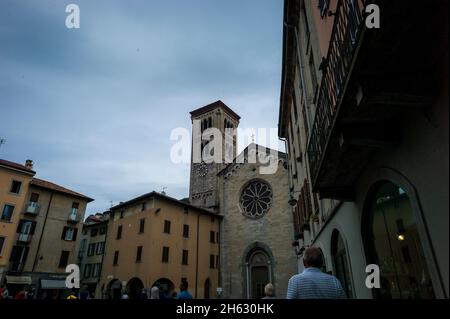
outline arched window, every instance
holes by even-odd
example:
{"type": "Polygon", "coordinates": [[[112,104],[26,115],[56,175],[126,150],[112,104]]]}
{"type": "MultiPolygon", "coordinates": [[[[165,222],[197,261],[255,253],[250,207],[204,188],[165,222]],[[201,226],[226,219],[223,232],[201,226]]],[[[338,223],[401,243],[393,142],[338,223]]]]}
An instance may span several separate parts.
{"type": "Polygon", "coordinates": [[[351,274],[349,264],[349,259],[345,245],[343,239],[338,230],[334,229],[332,236],[331,250],[333,262],[334,270],[336,276],[340,281],[342,286],[345,291],[348,298],[353,298],[353,289],[352,285],[351,274]]]}
{"type": "Polygon", "coordinates": [[[434,298],[435,294],[424,254],[420,237],[418,231],[417,222],[414,216],[409,196],[401,187],[387,181],[378,184],[366,207],[367,221],[365,227],[365,243],[369,261],[380,266],[380,279],[381,289],[376,289],[377,297],[384,298],[434,298]]]}

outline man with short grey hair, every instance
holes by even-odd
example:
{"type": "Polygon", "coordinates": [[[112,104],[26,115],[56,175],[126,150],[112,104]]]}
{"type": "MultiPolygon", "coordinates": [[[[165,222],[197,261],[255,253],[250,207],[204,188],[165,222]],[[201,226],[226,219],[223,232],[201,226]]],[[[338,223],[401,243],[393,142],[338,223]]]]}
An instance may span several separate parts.
{"type": "Polygon", "coordinates": [[[341,284],[337,278],[331,275],[322,272],[320,269],[323,265],[323,256],[321,250],[316,247],[310,247],[305,249],[303,256],[303,262],[306,269],[300,274],[294,275],[289,281],[287,295],[287,299],[344,299],[346,296],[341,284]]]}

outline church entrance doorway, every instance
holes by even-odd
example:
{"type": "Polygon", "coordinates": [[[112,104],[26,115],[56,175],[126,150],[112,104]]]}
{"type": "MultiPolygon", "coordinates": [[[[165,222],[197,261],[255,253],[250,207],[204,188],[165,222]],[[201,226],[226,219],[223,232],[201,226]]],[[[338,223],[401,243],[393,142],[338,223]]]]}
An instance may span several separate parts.
{"type": "Polygon", "coordinates": [[[272,276],[271,263],[268,254],[262,249],[259,248],[252,251],[248,254],[247,263],[247,298],[254,299],[258,299],[264,297],[264,289],[265,285],[272,282],[272,276]]]}

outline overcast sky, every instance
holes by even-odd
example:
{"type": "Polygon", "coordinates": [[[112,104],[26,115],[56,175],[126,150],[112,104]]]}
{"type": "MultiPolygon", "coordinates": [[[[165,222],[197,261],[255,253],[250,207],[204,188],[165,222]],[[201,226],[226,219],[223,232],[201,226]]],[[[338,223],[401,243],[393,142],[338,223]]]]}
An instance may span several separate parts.
{"type": "Polygon", "coordinates": [[[8,140],[0,149],[0,158],[22,163],[29,158],[34,160],[37,177],[48,180],[95,198],[88,208],[88,213],[106,210],[109,206],[141,194],[166,187],[168,195],[178,198],[188,196],[189,166],[170,162],[170,148],[175,143],[169,139],[172,128],[191,126],[189,111],[220,99],[242,116],[240,128],[277,128],[281,71],[282,33],[282,0],[126,0],[0,0],[0,137],[8,140]],[[67,29],[65,7],[71,3],[79,4],[81,14],[81,29],[67,29]]]}

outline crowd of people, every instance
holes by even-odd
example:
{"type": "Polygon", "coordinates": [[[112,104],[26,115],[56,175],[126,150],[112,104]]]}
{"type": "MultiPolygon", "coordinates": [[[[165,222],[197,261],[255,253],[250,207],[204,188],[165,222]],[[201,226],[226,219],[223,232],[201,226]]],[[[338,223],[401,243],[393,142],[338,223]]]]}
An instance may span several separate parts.
{"type": "MultiPolygon", "coordinates": [[[[320,271],[324,261],[320,249],[313,247],[309,247],[304,252],[303,257],[303,261],[305,269],[302,273],[292,276],[288,284],[287,299],[340,299],[347,298],[339,280],[336,277],[320,271]]],[[[169,295],[159,289],[156,285],[150,289],[142,289],[139,299],[194,299],[188,289],[188,283],[184,279],[179,286],[180,292],[173,292],[169,295]]],[[[11,299],[20,300],[33,298],[33,292],[25,290],[20,291],[13,296],[10,294],[6,286],[0,286],[0,299],[11,299]]],[[[82,286],[78,293],[74,290],[70,291],[66,299],[80,299],[84,300],[93,298],[90,293],[87,286],[82,286]]],[[[264,291],[265,295],[264,299],[276,299],[275,290],[273,284],[269,283],[265,287],[264,291]]],[[[121,295],[121,299],[130,299],[125,290],[121,295]]]]}

